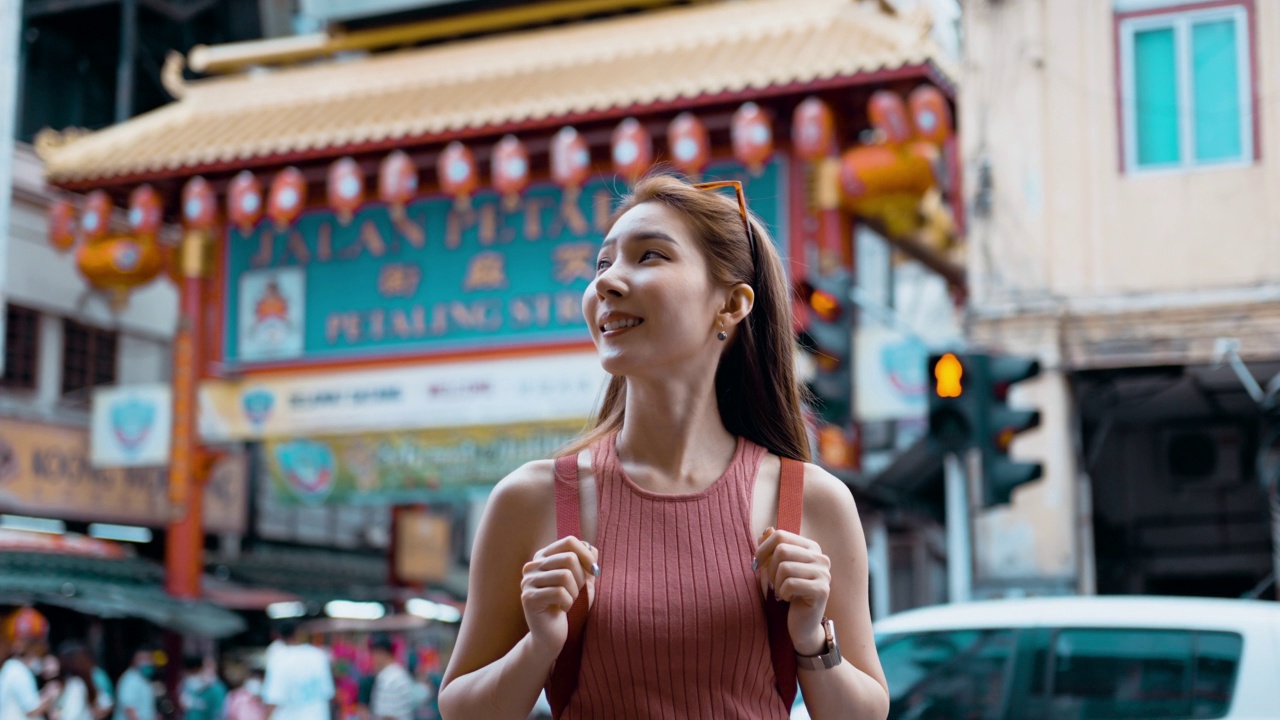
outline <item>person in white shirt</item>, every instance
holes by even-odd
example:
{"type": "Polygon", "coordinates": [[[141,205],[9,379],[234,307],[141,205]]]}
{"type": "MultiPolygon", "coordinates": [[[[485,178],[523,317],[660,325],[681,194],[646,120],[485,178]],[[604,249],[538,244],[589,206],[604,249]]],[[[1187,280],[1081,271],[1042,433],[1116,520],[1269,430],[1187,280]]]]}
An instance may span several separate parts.
{"type": "Polygon", "coordinates": [[[97,689],[92,676],[93,667],[92,658],[85,646],[78,642],[70,641],[62,644],[59,648],[58,656],[60,671],[60,678],[63,688],[56,703],[56,715],[59,720],[95,720],[99,711],[103,709],[105,699],[97,689]]]}
{"type": "Polygon", "coordinates": [[[283,623],[281,634],[287,643],[268,654],[263,690],[263,697],[271,720],[327,720],[331,717],[330,702],[334,695],[333,676],[329,657],[323,650],[306,642],[306,635],[297,622],[283,623]]]}
{"type": "Polygon", "coordinates": [[[23,633],[11,634],[7,639],[7,658],[0,668],[0,720],[25,720],[44,716],[58,699],[62,685],[56,681],[48,682],[41,692],[37,687],[36,676],[33,667],[39,668],[43,666],[39,649],[44,637],[33,637],[23,633]]]}
{"type": "Polygon", "coordinates": [[[375,667],[378,671],[372,691],[370,709],[374,720],[411,720],[417,707],[426,701],[429,689],[414,680],[403,666],[396,661],[393,643],[389,638],[383,636],[374,638],[371,644],[372,658],[375,667]]]}
{"type": "Polygon", "coordinates": [[[153,655],[149,649],[142,648],[135,652],[132,664],[120,678],[117,687],[113,720],[156,720],[156,697],[150,681],[154,671],[153,655]]]}

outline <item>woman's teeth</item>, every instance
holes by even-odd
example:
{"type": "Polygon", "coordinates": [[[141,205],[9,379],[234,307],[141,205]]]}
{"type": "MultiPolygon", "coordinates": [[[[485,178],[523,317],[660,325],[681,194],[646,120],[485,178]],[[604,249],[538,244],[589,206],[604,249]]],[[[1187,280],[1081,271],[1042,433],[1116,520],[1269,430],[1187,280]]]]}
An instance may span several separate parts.
{"type": "Polygon", "coordinates": [[[642,323],[644,321],[635,317],[631,319],[621,320],[617,320],[606,323],[602,326],[602,331],[607,332],[619,329],[636,326],[642,323]]]}

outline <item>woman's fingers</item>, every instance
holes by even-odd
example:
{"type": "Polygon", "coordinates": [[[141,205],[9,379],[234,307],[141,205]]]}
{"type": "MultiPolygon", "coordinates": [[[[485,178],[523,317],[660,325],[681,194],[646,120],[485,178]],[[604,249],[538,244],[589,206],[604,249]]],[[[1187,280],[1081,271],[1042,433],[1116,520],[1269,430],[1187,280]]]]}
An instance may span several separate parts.
{"type": "Polygon", "coordinates": [[[523,604],[527,607],[542,609],[554,608],[567,613],[577,596],[577,591],[569,589],[562,585],[555,585],[547,587],[525,587],[522,592],[523,604]]]}
{"type": "Polygon", "coordinates": [[[534,573],[546,573],[561,572],[568,573],[570,582],[575,588],[584,585],[586,581],[586,573],[578,556],[574,554],[566,552],[531,561],[524,566],[524,574],[527,576],[534,573]]]}
{"type": "Polygon", "coordinates": [[[574,555],[578,558],[584,571],[599,575],[598,551],[588,543],[576,537],[566,536],[538,551],[534,556],[534,560],[542,559],[555,555],[566,553],[574,555]]]}

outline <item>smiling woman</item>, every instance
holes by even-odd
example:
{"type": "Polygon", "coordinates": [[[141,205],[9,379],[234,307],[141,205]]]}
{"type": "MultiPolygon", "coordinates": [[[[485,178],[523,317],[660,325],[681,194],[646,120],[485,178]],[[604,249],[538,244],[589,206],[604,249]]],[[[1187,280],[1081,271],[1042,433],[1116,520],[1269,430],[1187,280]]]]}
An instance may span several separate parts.
{"type": "Polygon", "coordinates": [[[801,686],[812,718],[884,718],[889,698],[873,642],[868,604],[866,546],[852,496],[843,484],[811,463],[792,358],[789,294],[779,257],[762,225],[750,215],[739,191],[737,202],[717,190],[726,185],[695,186],[670,176],[642,179],[616,211],[598,253],[594,275],[581,306],[603,368],[612,375],[594,426],[554,459],[525,464],[502,481],[491,496],[473,551],[469,603],[439,697],[443,717],[526,718],[544,688],[556,718],[719,718],[783,720],[801,686]]]}

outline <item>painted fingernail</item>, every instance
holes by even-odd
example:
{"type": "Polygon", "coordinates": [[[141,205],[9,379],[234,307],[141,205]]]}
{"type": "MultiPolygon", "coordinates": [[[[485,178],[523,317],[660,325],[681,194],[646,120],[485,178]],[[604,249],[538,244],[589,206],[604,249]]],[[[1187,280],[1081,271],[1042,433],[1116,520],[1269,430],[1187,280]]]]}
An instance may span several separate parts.
{"type": "Polygon", "coordinates": [[[753,556],[751,564],[752,570],[754,572],[758,570],[758,558],[753,556]]]}
{"type": "Polygon", "coordinates": [[[593,562],[590,567],[590,569],[593,575],[598,578],[601,574],[601,569],[599,564],[593,562]]]}

